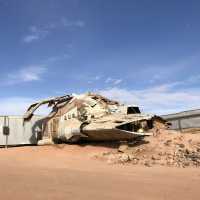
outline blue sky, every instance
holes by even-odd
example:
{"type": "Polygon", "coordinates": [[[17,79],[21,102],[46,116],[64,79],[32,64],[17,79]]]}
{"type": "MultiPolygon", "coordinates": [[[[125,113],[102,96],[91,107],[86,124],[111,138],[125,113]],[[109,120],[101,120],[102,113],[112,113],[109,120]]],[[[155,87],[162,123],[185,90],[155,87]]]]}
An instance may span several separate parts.
{"type": "Polygon", "coordinates": [[[0,81],[0,114],[22,114],[27,105],[39,99],[71,93],[80,93],[88,91],[95,91],[128,104],[139,104],[145,112],[162,113],[169,113],[189,109],[200,108],[200,11],[200,1],[190,0],[123,0],[13,0],[0,0],[0,64],[1,70],[0,81]]]}

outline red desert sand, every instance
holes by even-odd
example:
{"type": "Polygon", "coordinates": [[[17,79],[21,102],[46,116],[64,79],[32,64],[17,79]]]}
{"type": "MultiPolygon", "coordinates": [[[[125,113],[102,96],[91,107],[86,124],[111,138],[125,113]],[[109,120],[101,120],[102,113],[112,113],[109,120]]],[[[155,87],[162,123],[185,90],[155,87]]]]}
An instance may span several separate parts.
{"type": "Polygon", "coordinates": [[[132,199],[143,200],[168,199],[172,200],[177,199],[186,200],[190,199],[195,200],[200,200],[200,172],[199,168],[184,168],[161,166],[146,167],[141,165],[108,164],[108,163],[94,158],[94,155],[110,151],[109,147],[86,145],[59,145],[55,146],[38,146],[16,147],[5,149],[0,149],[0,193],[1,199],[18,199],[23,200],[27,199],[32,200],[46,199],[50,200],[85,199],[93,199],[98,200],[107,199],[112,200],[132,199]]]}

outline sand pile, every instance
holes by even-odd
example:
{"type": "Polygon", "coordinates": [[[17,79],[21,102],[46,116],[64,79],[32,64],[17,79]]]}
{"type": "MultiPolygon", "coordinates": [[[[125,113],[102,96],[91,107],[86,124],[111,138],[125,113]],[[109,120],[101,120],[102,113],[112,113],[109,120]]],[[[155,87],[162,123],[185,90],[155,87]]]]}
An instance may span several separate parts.
{"type": "Polygon", "coordinates": [[[148,166],[159,165],[167,166],[186,167],[194,167],[192,166],[200,167],[200,134],[188,134],[190,133],[185,134],[173,131],[163,130],[153,136],[147,137],[143,140],[135,141],[131,143],[121,143],[118,149],[113,149],[100,155],[96,155],[96,158],[104,160],[111,164],[120,163],[124,164],[128,163],[136,165],[136,164],[148,166]]]}

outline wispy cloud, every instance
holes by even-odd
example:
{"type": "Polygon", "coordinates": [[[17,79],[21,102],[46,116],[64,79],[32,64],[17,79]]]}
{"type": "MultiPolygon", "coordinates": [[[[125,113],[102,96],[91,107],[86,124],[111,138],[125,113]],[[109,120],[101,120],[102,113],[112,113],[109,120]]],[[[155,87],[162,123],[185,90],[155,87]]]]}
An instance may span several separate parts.
{"type": "Polygon", "coordinates": [[[77,81],[78,79],[78,81],[86,83],[91,84],[99,82],[103,80],[103,76],[98,74],[95,74],[97,75],[90,73],[92,74],[88,73],[77,73],[69,75],[72,76],[70,77],[77,81]]]}
{"type": "Polygon", "coordinates": [[[71,58],[71,55],[66,53],[62,55],[52,56],[48,58],[43,62],[48,63],[53,63],[58,61],[63,60],[70,58],[71,58]]]}
{"type": "MultiPolygon", "coordinates": [[[[192,56],[189,56],[184,58],[181,60],[174,61],[173,63],[169,64],[163,64],[151,66],[146,65],[146,66],[141,67],[140,74],[144,75],[142,76],[149,79],[149,83],[153,84],[158,83],[171,79],[177,79],[178,76],[180,79],[184,79],[183,78],[184,71],[187,75],[188,76],[189,75],[194,71],[195,67],[198,67],[200,59],[199,60],[200,56],[199,51],[192,56]]],[[[197,78],[196,74],[195,77],[195,78],[197,78]]],[[[191,79],[194,78],[194,77],[191,77],[191,79]]]]}
{"type": "Polygon", "coordinates": [[[29,32],[23,39],[24,42],[27,43],[31,43],[31,42],[45,38],[49,33],[49,29],[48,29],[44,27],[38,28],[40,27],[34,26],[30,26],[29,28],[29,32]]]}
{"type": "Polygon", "coordinates": [[[87,81],[89,84],[93,84],[92,83],[100,81],[102,78],[102,76],[97,75],[95,76],[85,76],[84,80],[85,79],[87,79],[87,81]]]}
{"type": "Polygon", "coordinates": [[[117,79],[109,77],[105,79],[105,83],[107,84],[116,85],[120,84],[122,81],[122,79],[117,79]]]}
{"type": "Polygon", "coordinates": [[[30,34],[32,35],[28,35],[24,37],[23,41],[27,43],[29,43],[35,40],[38,40],[40,38],[39,35],[30,34]]]}
{"type": "Polygon", "coordinates": [[[23,82],[28,82],[37,81],[41,80],[41,77],[47,70],[46,66],[42,65],[32,65],[19,69],[19,70],[8,74],[6,80],[4,84],[9,85],[11,85],[23,82]]]}
{"type": "Polygon", "coordinates": [[[70,77],[72,77],[77,80],[87,82],[89,84],[93,84],[95,83],[100,84],[101,82],[101,85],[106,85],[111,87],[112,86],[116,86],[123,82],[123,80],[119,78],[116,78],[108,77],[102,74],[95,74],[85,73],[82,73],[78,74],[74,74],[70,77]]]}
{"type": "Polygon", "coordinates": [[[95,76],[94,79],[95,81],[96,79],[96,81],[101,79],[103,77],[99,76],[95,76]]]}
{"type": "Polygon", "coordinates": [[[61,20],[61,24],[65,27],[76,27],[81,28],[85,26],[85,22],[81,20],[72,21],[66,18],[62,18],[61,20]]]}
{"type": "Polygon", "coordinates": [[[85,22],[81,20],[75,20],[73,21],[66,18],[61,18],[59,21],[55,22],[48,23],[47,25],[39,26],[31,26],[30,25],[29,30],[27,35],[23,37],[23,42],[27,43],[31,43],[31,42],[43,39],[48,35],[50,34],[52,30],[62,28],[81,28],[85,26],[85,22]]]}
{"type": "Polygon", "coordinates": [[[138,90],[129,90],[125,88],[114,87],[99,91],[101,94],[113,99],[116,99],[126,104],[135,104],[140,105],[143,109],[145,111],[153,113],[162,114],[171,113],[184,110],[191,109],[200,108],[200,90],[190,87],[186,89],[176,89],[177,83],[172,83],[170,84],[165,84],[155,87],[138,90]]]}
{"type": "Polygon", "coordinates": [[[120,84],[122,81],[122,79],[117,79],[113,81],[113,84],[116,85],[120,84]]]}
{"type": "MultiPolygon", "coordinates": [[[[1,98],[0,101],[0,115],[23,115],[28,107],[33,103],[37,101],[37,99],[24,97],[10,97],[6,98],[1,98]]],[[[46,115],[52,109],[50,109],[45,106],[43,106],[38,110],[36,114],[42,115],[46,115]]]]}

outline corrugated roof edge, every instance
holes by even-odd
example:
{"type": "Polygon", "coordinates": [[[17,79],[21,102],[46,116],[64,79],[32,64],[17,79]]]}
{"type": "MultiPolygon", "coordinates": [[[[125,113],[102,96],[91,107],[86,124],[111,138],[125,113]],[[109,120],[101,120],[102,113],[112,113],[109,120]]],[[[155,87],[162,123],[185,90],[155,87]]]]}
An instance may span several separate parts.
{"type": "Polygon", "coordinates": [[[191,116],[200,115],[200,109],[195,109],[191,110],[183,111],[175,113],[174,113],[163,115],[160,116],[166,119],[170,118],[187,117],[191,116]]]}

